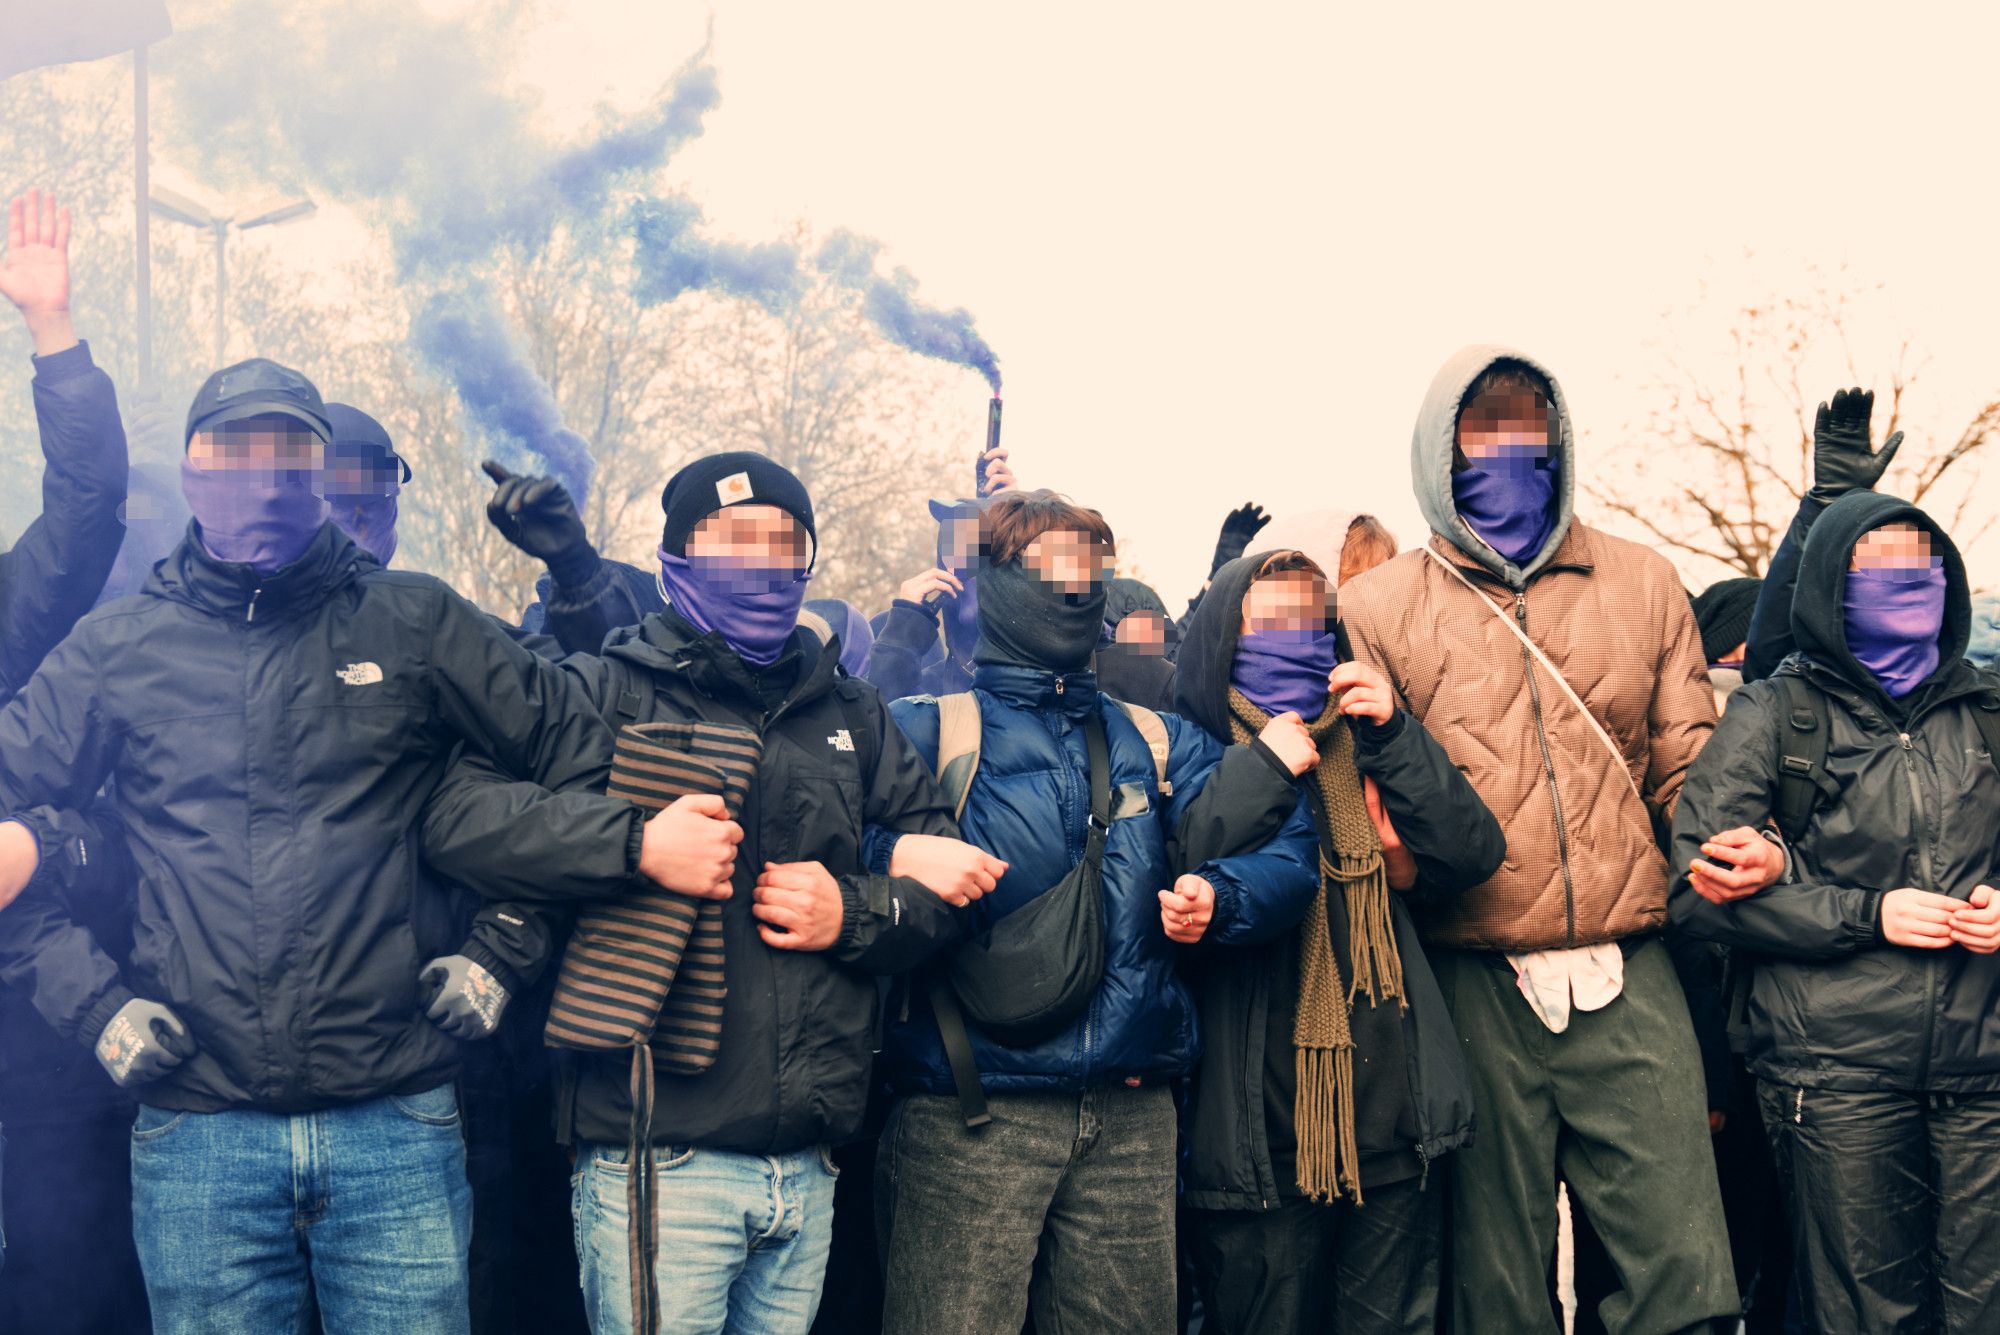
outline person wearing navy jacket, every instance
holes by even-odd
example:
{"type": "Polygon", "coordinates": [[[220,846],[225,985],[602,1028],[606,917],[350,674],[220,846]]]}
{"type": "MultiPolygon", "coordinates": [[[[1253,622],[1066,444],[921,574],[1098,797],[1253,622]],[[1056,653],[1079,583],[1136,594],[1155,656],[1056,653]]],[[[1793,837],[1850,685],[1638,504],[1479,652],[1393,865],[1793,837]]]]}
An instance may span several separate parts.
{"type": "MultiPolygon", "coordinates": [[[[1250,939],[1291,922],[1317,885],[1316,845],[1303,803],[1263,849],[1178,867],[1186,815],[1225,750],[1199,728],[1162,715],[1169,746],[1163,784],[1150,749],[1123,706],[1101,695],[1088,664],[1100,636],[1111,533],[1101,516],[1047,492],[1013,493],[996,498],[986,511],[988,559],[980,577],[979,640],[972,689],[981,717],[981,751],[959,823],[964,838],[1008,865],[994,890],[970,906],[980,933],[1062,881],[1083,857],[1090,802],[1087,723],[1101,719],[1108,745],[1112,805],[1103,856],[1104,974],[1084,1013],[1060,1033],[1025,1047],[1001,1043],[968,1020],[969,1038],[991,1122],[968,1129],[936,1022],[920,994],[894,1012],[882,1055],[896,1100],[881,1141],[876,1191],[886,1251],[887,1332],[1017,1331],[1031,1306],[1037,1329],[1077,1333],[1168,1329],[1174,1320],[1176,1115],[1170,1084],[1192,1071],[1199,1051],[1195,1005],[1178,972],[1180,950],[1163,931],[1161,891],[1174,885],[1213,939],[1250,939]]],[[[936,699],[897,700],[890,712],[925,760],[937,764],[942,723],[936,699]]],[[[885,867],[897,841],[871,835],[869,857],[885,867]]]]}

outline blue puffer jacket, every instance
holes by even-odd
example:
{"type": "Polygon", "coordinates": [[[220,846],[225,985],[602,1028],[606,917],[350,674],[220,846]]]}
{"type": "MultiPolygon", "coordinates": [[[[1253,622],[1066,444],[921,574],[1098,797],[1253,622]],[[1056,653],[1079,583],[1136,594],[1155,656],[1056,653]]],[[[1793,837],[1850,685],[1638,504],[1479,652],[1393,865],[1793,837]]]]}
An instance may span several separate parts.
{"type": "MultiPolygon", "coordinates": [[[[1110,750],[1113,818],[1102,865],[1106,902],[1105,977],[1085,1016],[1064,1033],[1029,1048],[1002,1046],[968,1026],[983,1085],[988,1092],[1051,1089],[1074,1091],[1130,1077],[1171,1078],[1191,1072],[1199,1051],[1194,1004],[1176,969],[1180,949],[1164,936],[1157,892],[1174,884],[1167,837],[1219,762],[1224,748],[1201,729],[1168,714],[1170,796],[1162,798],[1151,753],[1122,708],[1099,695],[1092,672],[1061,675],[1021,667],[983,664],[973,678],[982,718],[981,756],[960,823],[964,838],[1010,864],[995,891],[977,903],[975,932],[1057,884],[1082,859],[1089,808],[1088,760],[1081,720],[1094,710],[1104,717],[1110,750]]],[[[1292,915],[1317,886],[1317,845],[1304,803],[1262,850],[1193,868],[1216,888],[1216,908],[1208,939],[1226,940],[1257,931],[1259,918],[1292,915]]],[[[953,1086],[934,1021],[920,1000],[891,1025],[883,1050],[886,1078],[897,1092],[950,1094],[953,1086]]],[[[934,769],[939,745],[939,713],[935,698],[914,696],[891,704],[891,715],[934,769]]],[[[884,872],[894,839],[871,832],[868,853],[884,872]]]]}

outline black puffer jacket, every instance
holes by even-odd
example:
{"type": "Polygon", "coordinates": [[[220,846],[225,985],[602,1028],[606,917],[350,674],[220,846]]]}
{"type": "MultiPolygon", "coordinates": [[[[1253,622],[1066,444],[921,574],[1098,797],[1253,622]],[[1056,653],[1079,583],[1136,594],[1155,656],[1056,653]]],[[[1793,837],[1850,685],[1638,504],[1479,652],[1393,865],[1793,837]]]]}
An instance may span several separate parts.
{"type": "Polygon", "coordinates": [[[1879,939],[1880,900],[1885,891],[1910,886],[1964,899],[1978,884],[2000,885],[2000,774],[1975,722],[1975,710],[2000,708],[2000,676],[1962,662],[1970,610],[1965,569],[1949,539],[1919,510],[1892,497],[1856,492],[1834,503],[1814,523],[1803,547],[1791,628],[1800,649],[1771,678],[1741,687],[1687,780],[1674,824],[1672,915],[1691,934],[1726,944],[1753,969],[1743,1020],[1746,1061],[1760,1077],[1786,1084],[1829,1089],[1973,1092],[2000,1091],[2000,955],[1977,955],[1957,946],[1916,951],[1879,939]],[[1901,701],[1891,699],[1846,648],[1842,609],[1843,581],[1852,550],[1865,531],[1899,520],[1919,524],[1943,552],[1948,589],[1939,668],[1901,701]],[[1762,825],[1774,810],[1784,708],[1779,678],[1800,676],[1827,695],[1831,725],[1827,769],[1840,794],[1822,802],[1792,849],[1797,883],[1781,884],[1723,907],[1694,894],[1685,874],[1705,838],[1732,827],[1762,825]]]}
{"type": "MultiPolygon", "coordinates": [[[[486,895],[507,899],[575,900],[613,897],[631,887],[633,868],[623,849],[637,809],[604,795],[618,725],[691,718],[748,727],[765,739],[759,771],[744,811],[733,896],[723,904],[727,980],[721,1053],[712,1068],[697,1076],[657,1075],[654,1142],[772,1154],[851,1138],[861,1129],[871,1059],[880,1037],[877,977],[907,970],[962,933],[957,912],[915,881],[867,873],[860,854],[864,826],[955,837],[957,829],[929,769],[890,720],[875,689],[846,676],[812,633],[798,629],[778,662],[754,674],[716,633],[701,635],[670,609],[610,635],[603,657],[573,656],[563,666],[583,686],[589,740],[577,764],[546,774],[547,786],[510,781],[481,756],[464,756],[430,803],[425,816],[425,853],[435,869],[486,895]],[[836,945],[816,954],[766,947],[751,912],[756,876],[766,862],[820,861],[840,884],[845,919],[836,945]]],[[[629,1058],[575,1053],[564,1074],[557,1130],[564,1139],[624,1143],[630,1122],[629,1058]]]]}
{"type": "MultiPolygon", "coordinates": [[[[1417,1175],[1432,1161],[1471,1142],[1475,1110],[1457,1037],[1406,902],[1456,894],[1489,878],[1506,853],[1502,831],[1476,793],[1418,721],[1402,712],[1384,726],[1356,726],[1355,768],[1378,783],[1387,812],[1418,864],[1419,882],[1408,895],[1391,894],[1392,921],[1409,1007],[1358,1002],[1351,1009],[1357,1078],[1356,1115],[1363,1187],[1417,1175]]],[[[1260,944],[1197,950],[1190,967],[1205,1046],[1189,1098],[1186,1200],[1199,1209],[1271,1209],[1298,1191],[1292,1169],[1295,1138],[1290,1108],[1292,1052],[1270,1052],[1272,1041],[1289,1034],[1297,990],[1298,927],[1260,944]]],[[[1241,621],[1241,601],[1268,552],[1225,563],[1183,631],[1177,675],[1177,709],[1224,741],[1229,737],[1228,687],[1241,621]]],[[[1252,749],[1232,747],[1211,788],[1245,806],[1259,789],[1271,792],[1267,815],[1289,807],[1295,787],[1252,749]]],[[[1334,912],[1329,923],[1344,974],[1348,968],[1344,912],[1334,912]]]]}
{"type": "MultiPolygon", "coordinates": [[[[567,676],[507,641],[484,615],[431,576],[385,571],[329,522],[295,563],[267,577],[208,556],[194,527],[138,594],[90,612],[0,716],[0,807],[36,832],[44,859],[34,884],[0,916],[0,961],[60,1033],[89,1044],[134,992],[169,1004],[189,1027],[199,1051],[139,1096],[149,1104],[201,1113],[231,1108],[304,1111],[436,1086],[456,1072],[456,1044],[425,1019],[417,973],[430,957],[462,948],[516,990],[506,950],[461,940],[446,896],[425,880],[418,863],[416,816],[458,744],[471,740],[531,774],[558,766],[586,741],[590,717],[567,676]],[[56,882],[68,845],[41,810],[83,811],[108,778],[137,872],[134,948],[127,978],[73,917],[56,882]]],[[[497,908],[482,914],[493,943],[517,932],[497,908]]],[[[626,854],[636,863],[637,822],[626,854]]]]}

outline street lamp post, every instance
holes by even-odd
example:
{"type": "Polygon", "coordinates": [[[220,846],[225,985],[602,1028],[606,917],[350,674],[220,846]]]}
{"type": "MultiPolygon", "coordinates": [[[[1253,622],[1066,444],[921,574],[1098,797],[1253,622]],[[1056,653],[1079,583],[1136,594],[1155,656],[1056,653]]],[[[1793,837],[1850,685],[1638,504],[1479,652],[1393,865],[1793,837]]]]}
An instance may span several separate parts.
{"type": "Polygon", "coordinates": [[[226,309],[227,291],[226,244],[231,227],[241,232],[256,227],[288,223],[302,219],[316,212],[316,203],[303,197],[243,211],[232,217],[217,214],[184,195],[156,185],[151,191],[150,210],[162,217],[211,232],[214,243],[216,282],[214,334],[214,364],[219,367],[225,358],[227,330],[226,309]]]}

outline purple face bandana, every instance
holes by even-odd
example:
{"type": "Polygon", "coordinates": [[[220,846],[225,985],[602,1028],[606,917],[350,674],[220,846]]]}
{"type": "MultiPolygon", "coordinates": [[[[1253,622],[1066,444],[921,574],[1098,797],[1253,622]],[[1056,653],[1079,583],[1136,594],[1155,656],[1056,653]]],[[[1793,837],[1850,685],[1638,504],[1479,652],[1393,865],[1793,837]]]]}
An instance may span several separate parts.
{"type": "Polygon", "coordinates": [[[203,547],[218,561],[249,565],[266,576],[299,559],[328,515],[328,504],[313,491],[310,472],[288,471],[262,475],[241,470],[203,470],[184,456],[181,467],[182,491],[199,526],[203,547]]]}
{"type": "Polygon", "coordinates": [[[1338,662],[1335,634],[1302,629],[1244,633],[1238,638],[1230,682],[1254,704],[1271,715],[1296,711],[1307,723],[1320,717],[1329,699],[1328,677],[1338,662]]]}
{"type": "Polygon", "coordinates": [[[732,649],[751,666],[767,667],[777,659],[796,625],[811,574],[792,568],[759,571],[713,559],[676,557],[659,548],[661,591],[667,602],[701,633],[719,633],[732,649]]]}
{"type": "Polygon", "coordinates": [[[1849,570],[1842,599],[1848,650],[1878,681],[1889,696],[1901,699],[1928,679],[1940,662],[1939,637],[1942,629],[1946,595],[1946,575],[1940,564],[1911,568],[1895,567],[1849,570]]]}
{"type": "Polygon", "coordinates": [[[1539,553],[1556,520],[1554,460],[1547,458],[1546,447],[1521,448],[1524,452],[1468,460],[1470,466],[1451,475],[1457,512],[1473,530],[1497,552],[1519,565],[1539,553]],[[1537,467],[1538,461],[1546,461],[1547,466],[1537,467]]]}
{"type": "Polygon", "coordinates": [[[386,568],[397,547],[396,521],[399,505],[396,496],[346,495],[328,498],[330,517],[355,543],[374,556],[386,568]]]}

